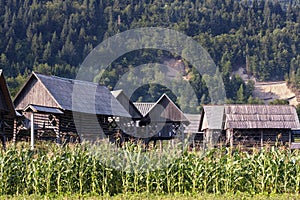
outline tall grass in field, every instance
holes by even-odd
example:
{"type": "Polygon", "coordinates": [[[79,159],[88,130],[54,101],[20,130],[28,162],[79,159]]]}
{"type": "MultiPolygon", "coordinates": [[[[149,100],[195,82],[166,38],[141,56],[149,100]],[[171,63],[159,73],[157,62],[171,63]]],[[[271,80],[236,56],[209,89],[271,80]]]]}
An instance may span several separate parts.
{"type": "Polygon", "coordinates": [[[143,147],[133,144],[118,148],[109,144],[101,144],[94,146],[87,144],[60,147],[53,144],[44,144],[34,151],[30,151],[26,144],[22,143],[16,146],[10,145],[7,150],[0,153],[0,195],[31,194],[47,195],[56,194],[106,194],[112,195],[120,193],[138,193],[142,192],[169,193],[225,193],[246,192],[251,194],[260,193],[300,193],[300,155],[298,151],[292,151],[285,149],[271,148],[259,150],[254,150],[250,153],[239,151],[233,151],[227,148],[215,149],[204,152],[182,152],[180,148],[171,149],[166,148],[162,151],[154,149],[145,151],[143,147]]]}

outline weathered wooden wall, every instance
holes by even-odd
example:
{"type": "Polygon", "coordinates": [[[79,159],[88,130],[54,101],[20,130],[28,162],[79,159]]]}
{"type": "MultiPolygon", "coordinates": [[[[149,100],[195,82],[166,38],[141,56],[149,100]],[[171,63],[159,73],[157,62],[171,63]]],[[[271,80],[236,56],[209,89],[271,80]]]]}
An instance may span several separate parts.
{"type": "Polygon", "coordinates": [[[6,123],[8,126],[7,128],[5,125],[4,132],[5,136],[7,141],[8,141],[12,140],[13,136],[14,124],[14,118],[6,116],[3,117],[5,118],[3,118],[6,123]]]}
{"type": "MultiPolygon", "coordinates": [[[[54,141],[59,135],[59,131],[58,133],[59,127],[59,117],[56,115],[51,114],[47,113],[34,113],[34,121],[35,139],[44,140],[49,140],[54,141]],[[52,119],[49,118],[50,114],[52,117],[52,119]]],[[[16,135],[16,141],[24,140],[25,141],[29,141],[30,139],[30,127],[27,126],[29,122],[31,116],[31,112],[24,112],[23,114],[24,116],[23,125],[19,126],[17,126],[15,131],[16,135]],[[25,125],[24,129],[21,127],[25,125]]]]}
{"type": "Polygon", "coordinates": [[[52,107],[59,107],[55,101],[53,99],[50,94],[43,85],[42,83],[33,78],[32,78],[21,92],[17,99],[15,99],[14,103],[17,110],[24,109],[27,105],[32,104],[45,106],[52,107]]]}
{"type": "Polygon", "coordinates": [[[255,130],[239,129],[233,131],[233,146],[240,145],[247,147],[260,146],[261,146],[261,142],[262,140],[264,146],[269,145],[274,146],[277,142],[277,144],[288,145],[290,138],[289,139],[290,134],[290,130],[288,129],[259,129],[255,130]]]}
{"type": "Polygon", "coordinates": [[[70,134],[75,133],[80,135],[82,139],[92,141],[100,140],[109,136],[113,136],[115,134],[119,131],[119,128],[116,126],[117,124],[113,122],[112,117],[110,121],[109,118],[111,117],[100,115],[90,114],[74,112],[70,111],[65,111],[65,114],[60,116],[60,131],[62,135],[70,134]]]}

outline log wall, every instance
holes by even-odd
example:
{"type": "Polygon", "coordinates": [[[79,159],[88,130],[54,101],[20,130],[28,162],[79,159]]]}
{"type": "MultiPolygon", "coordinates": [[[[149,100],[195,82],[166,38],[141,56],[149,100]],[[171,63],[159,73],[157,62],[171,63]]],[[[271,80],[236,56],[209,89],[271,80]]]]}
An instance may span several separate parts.
{"type": "Polygon", "coordinates": [[[247,147],[260,146],[261,146],[261,142],[263,142],[263,146],[268,145],[269,145],[273,146],[277,144],[280,145],[287,145],[289,144],[289,140],[290,130],[286,129],[264,129],[250,130],[244,129],[246,130],[240,129],[242,130],[233,130],[233,146],[240,145],[247,147]]]}

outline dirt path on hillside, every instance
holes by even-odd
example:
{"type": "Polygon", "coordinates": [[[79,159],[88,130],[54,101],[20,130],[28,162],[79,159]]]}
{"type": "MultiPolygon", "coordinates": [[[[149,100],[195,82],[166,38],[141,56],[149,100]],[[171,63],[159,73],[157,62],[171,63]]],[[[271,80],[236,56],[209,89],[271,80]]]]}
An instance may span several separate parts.
{"type": "Polygon", "coordinates": [[[265,101],[265,103],[267,103],[276,99],[280,99],[289,100],[291,106],[292,105],[298,105],[299,103],[296,98],[295,93],[292,92],[287,86],[286,82],[284,81],[279,81],[275,82],[256,82],[255,85],[255,89],[252,96],[257,97],[265,101]]]}

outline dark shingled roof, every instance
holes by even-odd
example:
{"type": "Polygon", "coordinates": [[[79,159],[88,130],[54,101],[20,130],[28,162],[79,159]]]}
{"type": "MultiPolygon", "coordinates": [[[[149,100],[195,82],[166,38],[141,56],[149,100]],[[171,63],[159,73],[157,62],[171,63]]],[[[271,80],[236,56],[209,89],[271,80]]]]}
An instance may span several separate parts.
{"type": "Polygon", "coordinates": [[[114,90],[116,91],[111,91],[111,92],[113,95],[129,113],[133,119],[141,119],[143,116],[138,109],[130,100],[126,94],[125,94],[123,90],[114,90]]]}
{"type": "Polygon", "coordinates": [[[17,114],[15,110],[15,108],[12,102],[11,96],[8,89],[7,85],[2,69],[0,69],[0,104],[0,109],[2,112],[3,110],[5,114],[11,117],[15,117],[17,114]]]}
{"type": "Polygon", "coordinates": [[[55,76],[48,76],[34,73],[32,74],[38,78],[47,89],[59,105],[61,109],[85,113],[106,115],[113,116],[130,117],[130,115],[116,99],[106,87],[95,83],[85,81],[63,78],[55,76]],[[73,91],[75,92],[73,95],[73,91]]]}

